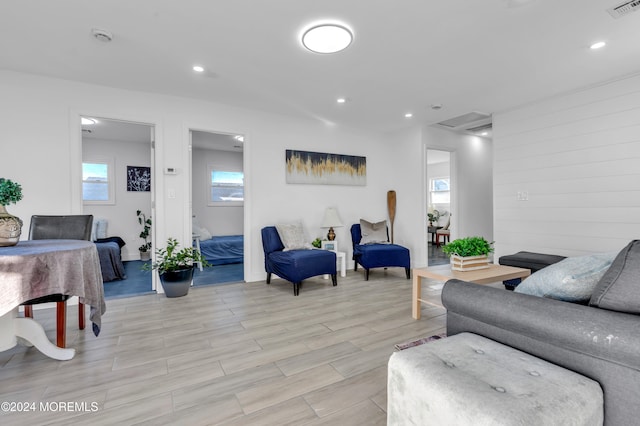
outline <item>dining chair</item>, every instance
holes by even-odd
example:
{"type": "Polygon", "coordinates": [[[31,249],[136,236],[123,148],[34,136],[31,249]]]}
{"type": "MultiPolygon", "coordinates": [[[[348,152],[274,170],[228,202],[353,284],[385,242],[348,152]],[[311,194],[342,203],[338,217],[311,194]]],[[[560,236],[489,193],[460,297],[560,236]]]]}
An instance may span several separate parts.
{"type": "MultiPolygon", "coordinates": [[[[56,239],[91,240],[91,235],[93,220],[93,215],[76,215],[54,216],[32,215],[30,224],[29,240],[56,239]]],[[[37,304],[55,302],[56,304],[56,343],[58,347],[64,348],[66,345],[66,303],[70,296],[63,294],[52,294],[27,301],[23,303],[25,317],[33,318],[33,305],[37,304]]],[[[83,303],[79,303],[78,307],[79,321],[79,329],[85,329],[85,312],[83,303]]]]}

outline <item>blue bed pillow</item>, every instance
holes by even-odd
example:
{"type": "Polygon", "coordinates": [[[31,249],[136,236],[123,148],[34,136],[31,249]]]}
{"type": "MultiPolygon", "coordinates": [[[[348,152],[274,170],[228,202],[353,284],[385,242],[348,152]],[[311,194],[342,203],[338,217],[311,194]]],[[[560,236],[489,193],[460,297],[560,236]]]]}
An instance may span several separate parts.
{"type": "Polygon", "coordinates": [[[612,252],[583,256],[570,257],[537,271],[516,287],[515,292],[570,302],[583,303],[589,301],[596,286],[612,263],[617,253],[612,252]]]}

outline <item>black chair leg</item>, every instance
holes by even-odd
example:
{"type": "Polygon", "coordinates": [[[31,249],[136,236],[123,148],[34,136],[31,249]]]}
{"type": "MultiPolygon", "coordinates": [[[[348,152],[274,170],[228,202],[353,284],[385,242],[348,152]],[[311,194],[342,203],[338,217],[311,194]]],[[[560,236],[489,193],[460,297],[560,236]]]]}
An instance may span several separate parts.
{"type": "Polygon", "coordinates": [[[358,265],[357,261],[354,261],[354,271],[357,271],[358,265]]]}
{"type": "Polygon", "coordinates": [[[337,274],[331,274],[331,275],[333,286],[337,286],[337,274]]]}
{"type": "Polygon", "coordinates": [[[300,283],[293,283],[294,289],[294,296],[298,296],[299,294],[299,289],[300,283]]]}
{"type": "Polygon", "coordinates": [[[268,284],[270,284],[271,280],[271,273],[267,273],[267,277],[266,282],[268,284]]]}
{"type": "Polygon", "coordinates": [[[406,279],[410,279],[410,268],[405,268],[406,278],[406,279]]]}
{"type": "Polygon", "coordinates": [[[369,269],[365,268],[365,281],[368,281],[369,277],[369,269]]]}

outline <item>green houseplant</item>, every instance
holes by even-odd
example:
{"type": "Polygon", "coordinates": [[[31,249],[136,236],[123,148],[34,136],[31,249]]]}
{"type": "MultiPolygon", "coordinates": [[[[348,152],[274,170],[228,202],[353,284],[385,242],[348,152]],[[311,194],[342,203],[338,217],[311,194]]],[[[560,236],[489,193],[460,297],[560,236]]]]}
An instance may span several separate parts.
{"type": "Polygon", "coordinates": [[[18,243],[23,223],[21,219],[8,213],[5,206],[10,204],[14,204],[22,199],[22,190],[21,185],[8,179],[0,178],[0,246],[13,246],[18,243]]]}
{"type": "Polygon", "coordinates": [[[177,240],[173,238],[168,238],[166,248],[158,248],[155,253],[157,258],[150,264],[143,265],[143,269],[148,270],[157,270],[167,297],[179,297],[187,294],[193,277],[194,263],[201,263],[203,267],[211,266],[200,252],[192,247],[178,248],[179,244],[177,240]]]}
{"type": "Polygon", "coordinates": [[[474,236],[454,240],[447,244],[443,248],[443,252],[450,257],[451,267],[454,270],[466,271],[480,269],[484,269],[489,267],[488,260],[489,253],[493,252],[493,242],[489,242],[483,237],[474,236]]]}
{"type": "Polygon", "coordinates": [[[144,240],[144,244],[139,247],[140,257],[142,261],[150,260],[151,251],[152,243],[148,240],[150,236],[152,222],[151,217],[147,218],[145,214],[141,212],[141,209],[136,212],[139,224],[143,226],[143,228],[139,235],[140,238],[144,240]]]}

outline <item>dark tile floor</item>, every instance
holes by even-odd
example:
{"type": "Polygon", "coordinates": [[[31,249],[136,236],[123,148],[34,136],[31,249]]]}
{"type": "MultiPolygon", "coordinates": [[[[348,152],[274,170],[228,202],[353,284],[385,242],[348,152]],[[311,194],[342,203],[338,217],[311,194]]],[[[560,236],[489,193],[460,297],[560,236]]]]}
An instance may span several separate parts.
{"type": "Polygon", "coordinates": [[[449,264],[449,258],[443,253],[442,248],[442,244],[438,247],[430,242],[428,244],[428,266],[433,266],[445,264],[449,264]]]}

